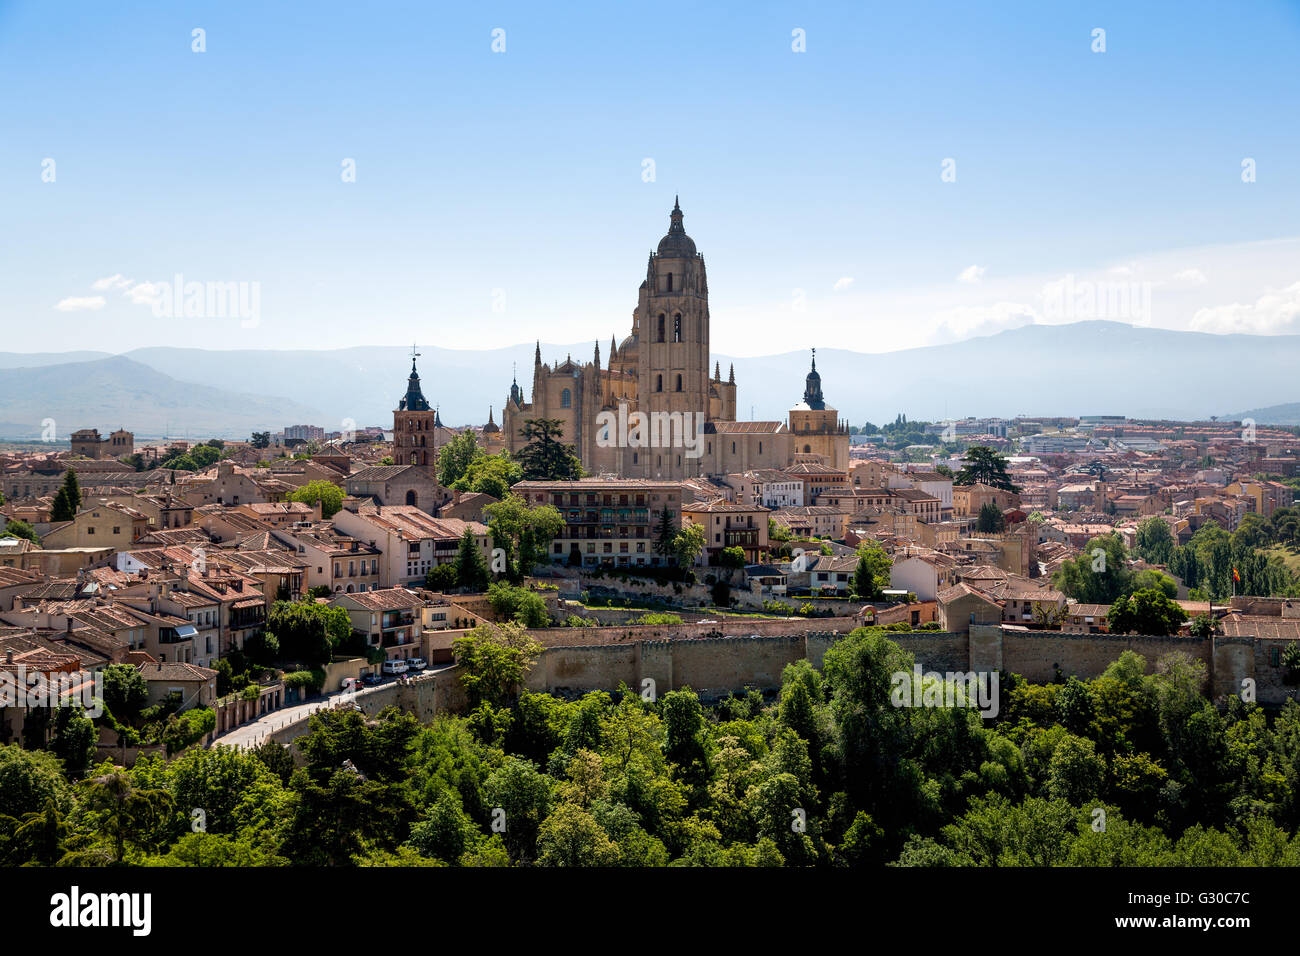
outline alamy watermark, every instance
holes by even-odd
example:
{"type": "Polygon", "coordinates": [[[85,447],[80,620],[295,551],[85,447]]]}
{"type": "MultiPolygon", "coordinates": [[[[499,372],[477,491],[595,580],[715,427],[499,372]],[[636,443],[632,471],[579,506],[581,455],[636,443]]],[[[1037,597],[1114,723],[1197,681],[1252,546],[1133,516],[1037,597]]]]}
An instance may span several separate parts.
{"type": "Polygon", "coordinates": [[[703,438],[706,416],[704,412],[635,411],[629,412],[626,402],[621,402],[617,412],[606,410],[597,414],[597,447],[644,448],[681,448],[686,458],[695,459],[703,456],[703,438]]]}
{"type": "Polygon", "coordinates": [[[1049,283],[1043,290],[1045,316],[1050,319],[1071,320],[1107,319],[1128,321],[1134,324],[1147,323],[1151,317],[1151,283],[1144,281],[1103,281],[1079,280],[1071,273],[1059,281],[1049,283]]]}
{"type": "Polygon", "coordinates": [[[260,323],[260,281],[199,282],[186,280],[178,272],[171,283],[159,283],[154,285],[151,305],[155,316],[161,318],[238,318],[242,328],[256,328],[260,323]]]}
{"type": "Polygon", "coordinates": [[[896,707],[972,707],[978,709],[984,718],[995,718],[999,711],[999,676],[997,672],[923,672],[921,665],[916,664],[911,672],[899,671],[891,675],[891,704],[896,707]]]}
{"type": "Polygon", "coordinates": [[[26,709],[66,707],[79,707],[88,718],[95,719],[103,715],[102,697],[103,679],[101,673],[84,671],[43,672],[18,665],[12,670],[0,670],[0,708],[11,707],[26,709]]]}

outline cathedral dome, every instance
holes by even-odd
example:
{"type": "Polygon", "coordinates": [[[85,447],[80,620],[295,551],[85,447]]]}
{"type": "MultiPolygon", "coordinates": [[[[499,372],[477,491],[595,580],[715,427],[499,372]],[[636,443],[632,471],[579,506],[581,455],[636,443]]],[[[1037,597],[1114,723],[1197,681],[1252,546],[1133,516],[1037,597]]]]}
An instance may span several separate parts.
{"type": "Polygon", "coordinates": [[[696,256],[696,247],[694,241],[685,233],[683,223],[683,214],[675,196],[675,205],[672,211],[669,231],[660,241],[657,248],[657,255],[661,257],[684,258],[692,258],[696,256]]]}

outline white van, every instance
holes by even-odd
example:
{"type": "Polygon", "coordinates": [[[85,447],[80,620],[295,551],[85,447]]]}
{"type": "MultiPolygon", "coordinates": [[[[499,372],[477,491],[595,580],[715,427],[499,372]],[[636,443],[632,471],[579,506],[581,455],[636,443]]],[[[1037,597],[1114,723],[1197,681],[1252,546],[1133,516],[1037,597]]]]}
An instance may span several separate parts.
{"type": "Polygon", "coordinates": [[[400,660],[388,660],[383,662],[381,670],[384,675],[400,675],[406,673],[408,669],[407,662],[400,660]]]}

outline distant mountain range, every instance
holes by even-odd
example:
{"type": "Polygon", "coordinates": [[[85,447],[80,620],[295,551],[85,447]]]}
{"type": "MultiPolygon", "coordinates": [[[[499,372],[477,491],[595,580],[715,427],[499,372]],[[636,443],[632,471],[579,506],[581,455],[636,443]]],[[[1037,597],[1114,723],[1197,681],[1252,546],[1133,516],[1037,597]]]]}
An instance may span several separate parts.
{"type": "Polygon", "coordinates": [[[64,444],[73,430],[97,426],[103,433],[122,426],[142,436],[176,435],[246,437],[251,431],[322,418],[321,410],[297,402],[179,380],[146,364],[120,356],[48,364],[38,367],[14,367],[6,355],[0,365],[0,438],[29,439],[42,437],[42,422],[52,418],[56,439],[64,444]]]}
{"type": "Polygon", "coordinates": [[[1235,420],[1253,419],[1257,424],[1284,426],[1295,426],[1300,425],[1300,403],[1293,402],[1234,413],[1224,417],[1235,420]]]}
{"type": "MultiPolygon", "coordinates": [[[[1053,326],[1030,326],[951,344],[871,354],[819,346],[816,357],[826,399],[852,424],[892,420],[899,411],[919,420],[981,416],[1119,414],[1144,418],[1193,419],[1253,417],[1262,424],[1300,424],[1300,336],[1210,335],[1095,321],[1053,326]],[[1254,412],[1224,414],[1227,408],[1255,408],[1254,412]]],[[[55,418],[60,436],[82,427],[128,427],[141,436],[174,435],[245,437],[251,431],[303,423],[338,430],[348,418],[358,425],[391,425],[393,407],[404,393],[410,368],[410,347],[364,346],[335,350],[213,350],[149,347],[114,356],[99,352],[0,353],[0,438],[39,436],[42,419],[55,418]]],[[[419,367],[425,397],[438,406],[447,425],[483,424],[492,405],[499,423],[515,363],[526,398],[531,395],[534,343],[484,350],[453,350],[421,345],[419,367]]],[[[716,355],[724,377],[734,361],[741,419],[781,419],[802,396],[810,353],[801,349],[755,358],[716,355]]],[[[593,342],[541,346],[546,361],[590,361],[593,342]]],[[[601,340],[602,361],[608,362],[609,339],[601,340]]]]}

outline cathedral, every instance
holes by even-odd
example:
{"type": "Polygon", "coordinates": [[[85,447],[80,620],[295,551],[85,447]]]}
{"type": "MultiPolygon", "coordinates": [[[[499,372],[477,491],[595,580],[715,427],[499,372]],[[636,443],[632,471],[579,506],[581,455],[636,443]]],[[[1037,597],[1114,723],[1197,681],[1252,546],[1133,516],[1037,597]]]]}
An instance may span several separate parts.
{"type": "Polygon", "coordinates": [[[825,401],[814,357],[802,400],[790,410],[788,424],[778,421],[736,421],[737,389],[733,367],[724,380],[716,361],[710,375],[708,284],[704,259],[685,231],[681,206],[675,201],[668,231],[649,258],[633,316],[631,333],[619,343],[612,337],[603,362],[598,340],[591,361],[579,363],[568,355],[563,362],[544,363],[539,342],[535,353],[531,401],[526,402],[516,377],[497,426],[491,413],[482,435],[486,451],[517,451],[526,443],[520,433],[527,419],[559,419],[564,443],[573,444],[587,472],[631,478],[674,479],[786,467],[798,461],[816,462],[847,470],[849,442],[847,426],[825,401]],[[640,433],[620,426],[639,412],[645,421],[675,425],[640,433]],[[616,418],[621,424],[617,430],[607,426],[616,418]]]}

